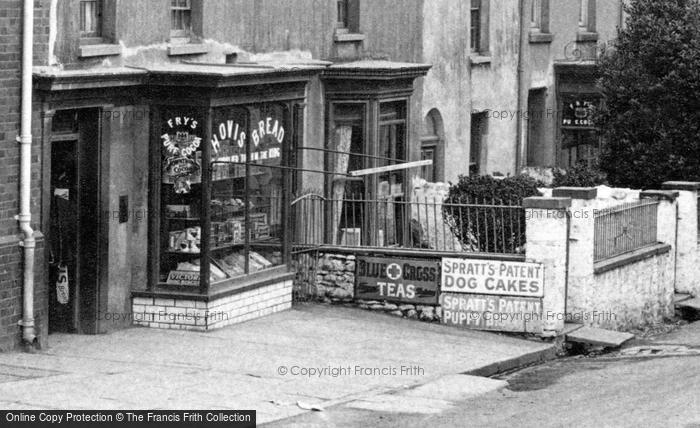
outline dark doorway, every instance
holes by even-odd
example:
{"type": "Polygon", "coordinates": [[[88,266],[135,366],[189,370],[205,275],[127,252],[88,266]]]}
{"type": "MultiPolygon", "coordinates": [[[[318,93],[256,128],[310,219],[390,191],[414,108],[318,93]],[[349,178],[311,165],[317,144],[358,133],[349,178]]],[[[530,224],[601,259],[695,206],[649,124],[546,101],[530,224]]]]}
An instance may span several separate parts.
{"type": "Polygon", "coordinates": [[[50,241],[49,254],[49,332],[96,333],[97,325],[99,214],[99,112],[95,109],[62,111],[57,112],[53,122],[51,142],[51,157],[50,216],[48,236],[50,241]]]}
{"type": "Polygon", "coordinates": [[[527,166],[536,167],[543,167],[548,166],[546,159],[545,122],[546,96],[546,89],[529,90],[527,118],[528,122],[527,147],[527,166]]]}

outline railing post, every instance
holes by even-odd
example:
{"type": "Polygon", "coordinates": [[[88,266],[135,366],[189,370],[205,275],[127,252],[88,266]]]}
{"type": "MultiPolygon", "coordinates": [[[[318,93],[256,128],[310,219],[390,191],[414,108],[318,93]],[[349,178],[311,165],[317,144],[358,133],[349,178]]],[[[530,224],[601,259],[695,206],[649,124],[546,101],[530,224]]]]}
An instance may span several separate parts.
{"type": "Polygon", "coordinates": [[[562,187],[553,189],[553,197],[568,197],[572,199],[570,232],[568,240],[569,244],[568,271],[566,301],[566,309],[568,313],[579,313],[585,311],[586,294],[590,294],[591,285],[594,280],[595,252],[595,208],[597,193],[597,188],[583,188],[562,187]]]}
{"type": "Polygon", "coordinates": [[[677,249],[676,272],[676,283],[675,288],[676,292],[700,295],[700,278],[697,273],[700,260],[700,248],[698,244],[699,237],[698,232],[698,196],[700,189],[700,182],[666,182],[661,186],[665,190],[673,190],[678,192],[678,232],[676,241],[677,249]]]}
{"type": "Polygon", "coordinates": [[[526,211],[526,257],[528,261],[538,262],[544,265],[544,293],[542,313],[543,319],[543,336],[555,336],[564,329],[566,306],[568,235],[569,226],[568,211],[571,205],[571,198],[555,198],[534,197],[524,199],[523,206],[526,211]]]}
{"type": "MultiPolygon", "coordinates": [[[[679,195],[679,191],[655,190],[648,190],[640,193],[640,199],[653,199],[659,202],[657,214],[658,223],[657,228],[657,238],[658,242],[664,243],[672,246],[671,252],[672,264],[676,267],[677,255],[678,218],[679,214],[678,209],[679,206],[677,202],[679,195]]],[[[673,277],[673,283],[676,284],[676,272],[674,268],[673,277]]]]}

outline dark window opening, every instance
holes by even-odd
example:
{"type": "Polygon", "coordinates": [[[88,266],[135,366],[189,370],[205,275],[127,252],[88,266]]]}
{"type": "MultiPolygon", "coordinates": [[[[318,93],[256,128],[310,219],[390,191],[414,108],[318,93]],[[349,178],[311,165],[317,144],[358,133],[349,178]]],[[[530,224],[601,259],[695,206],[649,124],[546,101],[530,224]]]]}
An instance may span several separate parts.
{"type": "Polygon", "coordinates": [[[546,155],[545,151],[547,146],[545,140],[545,118],[549,116],[546,113],[546,89],[529,90],[527,118],[528,122],[527,147],[527,166],[537,166],[542,167],[546,166],[546,155]]]}
{"type": "Polygon", "coordinates": [[[102,32],[102,2],[98,0],[85,0],[80,2],[79,11],[80,15],[79,28],[81,37],[100,37],[102,32]]]}
{"type": "Polygon", "coordinates": [[[481,0],[471,0],[471,26],[470,30],[471,48],[471,52],[479,52],[481,49],[481,16],[482,12],[481,7],[481,0]]]}
{"type": "Polygon", "coordinates": [[[483,171],[482,159],[484,154],[483,151],[487,129],[487,122],[488,118],[487,113],[484,112],[472,114],[470,150],[469,175],[474,176],[481,175],[483,171]]]}

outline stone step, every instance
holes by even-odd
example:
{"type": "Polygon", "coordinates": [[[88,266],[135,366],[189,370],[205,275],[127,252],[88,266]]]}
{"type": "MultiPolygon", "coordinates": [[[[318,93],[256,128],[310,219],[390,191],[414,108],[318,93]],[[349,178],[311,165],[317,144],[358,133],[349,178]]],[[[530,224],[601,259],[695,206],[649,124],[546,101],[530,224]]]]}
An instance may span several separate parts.
{"type": "Polygon", "coordinates": [[[564,329],[558,334],[561,336],[566,336],[572,333],[577,330],[581,329],[583,326],[582,324],[570,323],[565,323],[564,329]]]}
{"type": "Polygon", "coordinates": [[[680,293],[676,293],[675,295],[674,293],[674,298],[673,303],[676,304],[692,299],[692,296],[689,294],[680,293]]]}
{"type": "Polygon", "coordinates": [[[684,300],[685,301],[676,302],[675,305],[677,308],[692,309],[698,311],[700,311],[700,297],[695,297],[695,298],[684,300]]]}
{"type": "Polygon", "coordinates": [[[620,347],[625,342],[635,337],[633,334],[614,331],[591,327],[583,327],[566,335],[567,341],[597,346],[612,347],[620,347]]]}

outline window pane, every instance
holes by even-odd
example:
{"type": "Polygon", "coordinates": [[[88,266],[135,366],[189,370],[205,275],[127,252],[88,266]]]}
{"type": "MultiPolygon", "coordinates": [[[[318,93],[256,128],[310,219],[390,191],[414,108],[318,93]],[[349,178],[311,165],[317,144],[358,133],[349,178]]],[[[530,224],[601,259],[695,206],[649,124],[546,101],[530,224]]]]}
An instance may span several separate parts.
{"type": "MultiPolygon", "coordinates": [[[[435,182],[436,180],[434,170],[435,172],[434,164],[432,165],[427,165],[422,167],[421,174],[422,178],[429,182],[435,182]]],[[[421,151],[421,160],[431,160],[435,163],[435,152],[434,148],[423,148],[421,151]]]]}
{"type": "Polygon", "coordinates": [[[364,105],[358,104],[338,104],[333,106],[333,123],[331,139],[331,149],[338,153],[328,153],[328,170],[340,175],[329,176],[330,182],[330,239],[332,244],[355,246],[366,244],[369,235],[366,218],[366,206],[364,202],[366,195],[365,181],[361,179],[357,180],[348,180],[342,174],[362,169],[367,168],[366,158],[362,156],[365,152],[364,133],[364,105]]]}
{"type": "Polygon", "coordinates": [[[220,280],[260,271],[283,264],[282,245],[284,231],[282,227],[283,173],[279,167],[282,162],[282,148],[289,137],[286,127],[286,113],[282,106],[256,106],[247,110],[240,108],[223,108],[215,110],[213,119],[212,142],[211,256],[209,261],[225,274],[220,280]],[[247,170],[245,163],[251,164],[247,170]]]}
{"type": "Polygon", "coordinates": [[[344,28],[348,28],[348,0],[337,0],[337,9],[338,23],[344,28]]]}
{"type": "Polygon", "coordinates": [[[79,22],[81,36],[85,37],[87,36],[94,37],[99,36],[100,27],[100,8],[97,0],[90,1],[81,1],[79,10],[80,12],[80,24],[79,22]]]}
{"type": "Polygon", "coordinates": [[[579,0],[579,26],[582,27],[587,27],[588,25],[588,0],[579,0]]]}
{"type": "Polygon", "coordinates": [[[161,238],[160,282],[175,287],[189,289],[200,287],[201,203],[201,157],[202,137],[201,120],[195,112],[179,109],[163,110],[163,119],[161,135],[162,151],[161,207],[161,238]]]}

